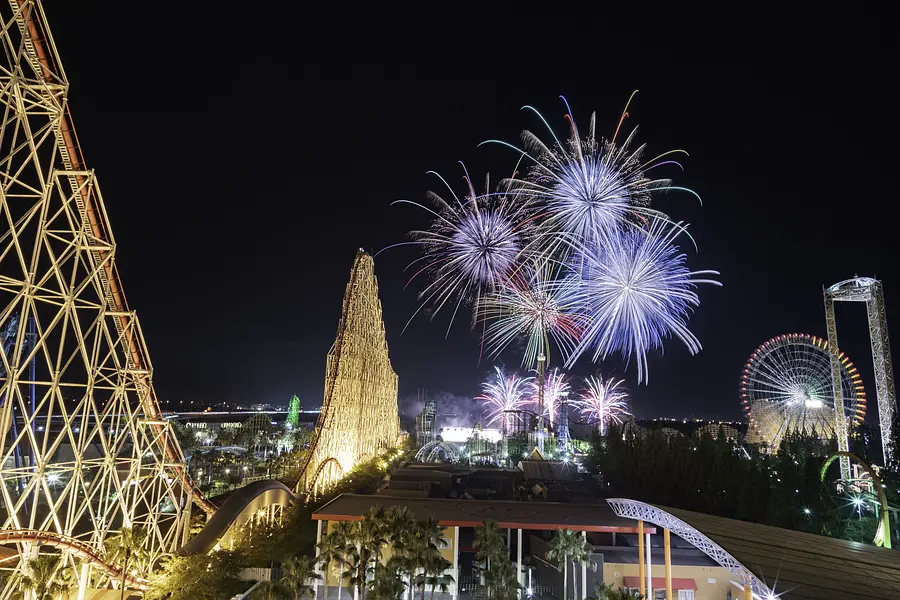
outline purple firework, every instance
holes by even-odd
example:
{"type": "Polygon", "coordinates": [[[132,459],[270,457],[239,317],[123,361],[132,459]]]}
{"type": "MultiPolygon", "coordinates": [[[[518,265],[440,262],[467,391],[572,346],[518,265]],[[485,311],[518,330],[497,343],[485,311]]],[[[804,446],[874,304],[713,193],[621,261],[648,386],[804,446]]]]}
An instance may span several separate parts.
{"type": "Polygon", "coordinates": [[[722,284],[710,279],[696,279],[698,275],[719,275],[716,271],[691,272],[685,265],[686,257],[673,242],[684,229],[681,224],[673,224],[661,219],[652,219],[647,230],[634,228],[621,231],[603,245],[589,244],[573,258],[574,268],[580,269],[582,280],[581,289],[587,323],[582,339],[567,361],[570,366],[588,349],[593,349],[593,361],[605,359],[610,353],[619,352],[627,359],[633,356],[637,362],[638,382],[647,382],[647,356],[648,351],[662,348],[664,339],[674,336],[681,340],[693,355],[701,349],[700,343],[686,325],[690,312],[700,303],[695,290],[698,283],[722,284]]]}
{"type": "MultiPolygon", "coordinates": [[[[637,128],[633,129],[620,144],[616,142],[619,129],[610,141],[596,138],[594,113],[591,117],[588,135],[582,139],[570,110],[566,116],[570,124],[571,133],[567,142],[561,142],[542,115],[533,107],[525,106],[540,118],[552,136],[552,143],[545,143],[534,133],[525,130],[522,134],[525,150],[518,150],[534,163],[526,177],[506,179],[502,184],[529,198],[545,210],[540,235],[536,239],[540,247],[555,252],[561,248],[576,247],[580,244],[603,243],[606,238],[614,236],[624,227],[645,223],[649,219],[663,214],[650,208],[651,194],[668,190],[683,190],[695,195],[691,190],[671,185],[670,179],[652,179],[646,173],[651,169],[666,163],[681,166],[676,160],[660,160],[669,155],[685,152],[680,150],[669,151],[649,161],[644,160],[645,144],[634,147],[637,128]]],[[[627,111],[619,122],[620,129],[627,111]]]]}
{"type": "Polygon", "coordinates": [[[409,267],[418,266],[410,281],[422,274],[428,274],[430,282],[419,294],[423,301],[413,317],[426,305],[433,305],[435,315],[449,302],[454,306],[451,324],[462,303],[471,303],[477,308],[473,313],[473,323],[477,318],[478,299],[487,292],[495,289],[506,280],[516,267],[529,223],[527,219],[528,204],[500,195],[489,194],[477,195],[467,175],[468,190],[464,198],[459,198],[442,177],[454,199],[448,202],[434,192],[428,192],[427,196],[435,206],[435,211],[419,203],[402,200],[397,202],[412,204],[430,212],[435,218],[430,229],[410,232],[413,242],[424,249],[423,255],[411,263],[409,267]]]}

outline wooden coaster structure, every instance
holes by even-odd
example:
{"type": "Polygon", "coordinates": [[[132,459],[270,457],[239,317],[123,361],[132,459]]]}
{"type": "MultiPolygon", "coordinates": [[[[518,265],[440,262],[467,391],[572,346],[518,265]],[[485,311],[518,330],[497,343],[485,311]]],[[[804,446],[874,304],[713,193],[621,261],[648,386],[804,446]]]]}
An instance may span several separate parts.
{"type": "Polygon", "coordinates": [[[399,417],[397,397],[398,378],[390,363],[373,258],[361,249],[356,256],[344,297],[341,316],[335,341],[327,356],[325,390],[322,410],[316,425],[310,451],[302,467],[297,489],[314,497],[332,485],[361,462],[396,445],[399,434],[399,417]]]}

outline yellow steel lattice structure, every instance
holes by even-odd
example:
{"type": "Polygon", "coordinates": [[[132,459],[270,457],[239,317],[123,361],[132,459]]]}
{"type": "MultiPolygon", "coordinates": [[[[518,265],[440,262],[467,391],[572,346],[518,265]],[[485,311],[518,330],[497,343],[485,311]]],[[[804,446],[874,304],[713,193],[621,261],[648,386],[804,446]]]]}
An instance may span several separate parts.
{"type": "Polygon", "coordinates": [[[399,436],[399,419],[397,395],[398,378],[390,363],[373,258],[361,249],[356,256],[344,297],[341,317],[335,342],[327,356],[325,390],[322,410],[315,428],[312,447],[301,473],[299,488],[315,495],[335,482],[357,464],[396,444],[399,436]]]}
{"type": "MultiPolygon", "coordinates": [[[[84,163],[67,102],[68,84],[39,0],[11,0],[0,10],[0,242],[0,532],[16,542],[20,557],[31,557],[56,536],[103,556],[104,541],[124,526],[144,526],[149,532],[148,549],[153,559],[173,550],[183,542],[192,487],[185,471],[183,455],[166,421],[161,419],[151,380],[152,367],[136,313],[128,307],[115,264],[116,246],[96,176],[84,163]],[[20,536],[16,531],[41,532],[20,536]]],[[[91,576],[86,561],[78,569],[81,589],[91,576]]],[[[15,579],[9,579],[0,593],[2,600],[14,592],[15,579]]],[[[21,568],[21,561],[4,561],[0,568],[21,568]]],[[[202,498],[196,498],[205,509],[211,506],[202,498]]],[[[71,565],[73,553],[63,553],[71,565]]]]}

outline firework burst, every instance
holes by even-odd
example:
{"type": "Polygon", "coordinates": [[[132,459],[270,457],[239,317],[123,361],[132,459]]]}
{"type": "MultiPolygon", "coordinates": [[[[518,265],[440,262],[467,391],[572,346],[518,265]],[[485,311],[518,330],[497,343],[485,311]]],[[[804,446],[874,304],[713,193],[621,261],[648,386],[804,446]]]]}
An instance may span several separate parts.
{"type": "Polygon", "coordinates": [[[612,423],[621,425],[627,417],[631,416],[628,408],[628,396],[623,386],[623,381],[610,378],[605,380],[600,376],[587,378],[585,382],[586,386],[579,399],[578,404],[581,416],[591,423],[596,423],[601,435],[605,435],[607,426],[612,423]]]}
{"type": "Polygon", "coordinates": [[[529,385],[533,378],[529,377],[525,378],[515,374],[507,376],[501,367],[495,367],[495,372],[482,386],[482,394],[474,398],[485,402],[485,416],[489,424],[499,423],[505,428],[511,424],[514,417],[507,412],[522,410],[528,405],[526,393],[529,385]]]}
{"type": "Polygon", "coordinates": [[[551,339],[564,354],[571,354],[577,346],[581,332],[585,329],[581,309],[582,299],[579,287],[580,283],[576,277],[560,275],[561,267],[546,259],[534,259],[526,263],[493,291],[482,297],[481,311],[485,319],[491,322],[485,332],[484,340],[487,348],[495,356],[515,340],[524,336],[526,343],[521,366],[534,369],[538,356],[543,353],[549,358],[551,339]]]}
{"type": "MultiPolygon", "coordinates": [[[[483,294],[495,289],[506,280],[516,267],[525,239],[529,222],[527,218],[528,203],[515,200],[506,196],[486,193],[478,196],[466,173],[467,192],[461,200],[442,177],[454,200],[449,202],[434,192],[428,192],[427,196],[435,206],[433,210],[421,204],[404,200],[396,202],[414,204],[435,216],[431,229],[410,232],[411,243],[422,246],[424,253],[408,267],[418,266],[407,285],[420,274],[426,274],[431,281],[420,293],[421,304],[412,317],[428,305],[433,306],[435,315],[449,303],[454,306],[451,325],[462,304],[471,303],[477,307],[483,294]]],[[[477,308],[473,313],[473,324],[477,319],[477,308]]]]}
{"type": "Polygon", "coordinates": [[[587,327],[577,348],[568,358],[567,364],[572,364],[589,348],[593,348],[593,359],[596,363],[617,350],[627,359],[633,356],[637,364],[639,383],[647,380],[647,351],[663,348],[663,339],[675,336],[681,340],[693,355],[701,349],[700,343],[687,327],[687,320],[693,308],[700,304],[695,290],[698,283],[722,284],[711,279],[696,279],[698,275],[719,275],[716,271],[690,272],[685,265],[686,258],[672,242],[685,229],[679,224],[671,224],[661,219],[653,219],[647,229],[630,229],[621,232],[603,246],[589,246],[575,257],[582,274],[581,290],[588,321],[587,327]]]}
{"type": "MultiPolygon", "coordinates": [[[[570,389],[570,385],[565,374],[560,373],[558,369],[554,369],[547,373],[545,380],[544,393],[544,415],[552,426],[556,423],[560,404],[563,397],[568,395],[570,389]]],[[[529,383],[529,390],[531,399],[530,404],[536,408],[539,408],[539,380],[536,379],[529,383]]]]}
{"type": "Polygon", "coordinates": [[[539,136],[527,130],[522,133],[525,150],[515,149],[534,163],[524,178],[509,178],[501,184],[529,198],[542,209],[541,235],[535,239],[544,250],[548,248],[554,253],[573,245],[602,243],[625,227],[646,222],[649,217],[665,216],[650,207],[652,193],[670,190],[682,190],[697,195],[689,189],[673,186],[670,179],[653,179],[646,174],[649,170],[664,164],[680,165],[677,161],[660,159],[685,151],[677,150],[668,152],[648,161],[644,161],[645,145],[635,146],[636,127],[620,143],[616,141],[622,122],[627,115],[627,105],[612,140],[597,139],[595,132],[596,115],[592,113],[587,137],[580,136],[567,102],[562,97],[568,111],[566,117],[570,124],[570,138],[564,143],[558,139],[544,117],[534,107],[524,107],[538,115],[554,140],[549,144],[542,141],[539,136]],[[561,244],[565,239],[572,243],[561,244]]]}

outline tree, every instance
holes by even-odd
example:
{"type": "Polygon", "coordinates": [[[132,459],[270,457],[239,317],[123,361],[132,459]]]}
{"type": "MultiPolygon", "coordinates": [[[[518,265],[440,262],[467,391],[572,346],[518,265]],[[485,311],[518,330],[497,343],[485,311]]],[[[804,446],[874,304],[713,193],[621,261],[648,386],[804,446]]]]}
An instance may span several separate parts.
{"type": "Polygon", "coordinates": [[[373,577],[367,584],[368,596],[369,600],[400,600],[405,592],[405,585],[402,579],[402,573],[392,566],[389,560],[388,565],[376,564],[373,577]]]}
{"type": "Polygon", "coordinates": [[[293,557],[284,562],[282,566],[284,573],[280,581],[281,584],[291,591],[295,598],[303,598],[304,596],[313,592],[314,586],[310,585],[310,581],[315,581],[321,579],[321,576],[315,573],[314,567],[307,556],[293,557]]]}
{"type": "Polygon", "coordinates": [[[636,592],[630,592],[624,588],[617,588],[612,584],[606,584],[602,582],[597,582],[594,587],[594,591],[593,595],[589,597],[593,600],[644,600],[644,596],[636,592]]]}
{"type": "Polygon", "coordinates": [[[487,568],[490,569],[492,560],[507,554],[505,543],[495,521],[488,520],[475,528],[474,546],[477,551],[476,557],[480,560],[486,560],[487,568]]]}
{"type": "Polygon", "coordinates": [[[23,571],[18,577],[19,592],[31,592],[33,600],[53,600],[68,592],[71,582],[62,568],[62,557],[58,555],[40,555],[27,561],[23,571]]]}
{"type": "MultiPolygon", "coordinates": [[[[597,563],[592,559],[591,554],[593,548],[587,543],[584,535],[575,533],[572,540],[571,555],[573,571],[573,589],[575,598],[578,599],[577,584],[576,564],[582,564],[588,569],[595,571],[597,567],[597,563]]],[[[586,590],[582,590],[583,594],[586,594],[586,590]]]]}
{"type": "Polygon", "coordinates": [[[318,553],[317,561],[323,571],[324,577],[324,591],[326,600],[328,596],[328,587],[329,573],[332,563],[340,564],[343,561],[344,549],[346,545],[346,540],[334,530],[323,537],[317,545],[318,553]]]}
{"type": "Polygon", "coordinates": [[[567,572],[568,560],[573,554],[576,542],[574,538],[580,537],[570,530],[565,529],[563,530],[557,530],[550,542],[550,548],[547,554],[547,559],[562,563],[563,579],[563,600],[568,600],[567,589],[567,572]]]}
{"type": "MultiPolygon", "coordinates": [[[[430,600],[434,600],[435,591],[440,587],[441,593],[446,593],[449,589],[449,585],[455,582],[454,577],[445,572],[452,567],[452,563],[441,554],[439,550],[435,550],[427,555],[423,562],[423,569],[422,578],[425,585],[431,586],[431,595],[430,600]]],[[[423,600],[424,600],[424,586],[423,588],[423,600]]]]}
{"type": "Polygon", "coordinates": [[[515,600],[521,587],[519,583],[516,571],[508,557],[502,556],[494,560],[490,569],[485,572],[485,579],[489,592],[489,598],[492,600],[515,600]]]}
{"type": "Polygon", "coordinates": [[[238,574],[247,564],[245,557],[240,553],[225,551],[218,551],[207,555],[189,556],[172,556],[151,576],[149,589],[145,594],[145,600],[219,600],[223,598],[229,598],[245,589],[245,583],[238,579],[238,574]]]}
{"type": "Polygon", "coordinates": [[[118,564],[121,571],[121,590],[120,599],[125,600],[126,579],[133,562],[137,563],[139,572],[144,569],[149,558],[149,554],[144,546],[148,536],[147,531],[141,527],[123,527],[118,535],[106,541],[106,553],[108,561],[114,564],[118,564]]]}
{"type": "Polygon", "coordinates": [[[386,513],[385,526],[385,534],[392,547],[391,567],[397,572],[399,577],[406,576],[406,583],[409,587],[411,594],[413,573],[416,569],[417,561],[415,542],[419,525],[413,518],[406,507],[393,507],[386,513]]]}

